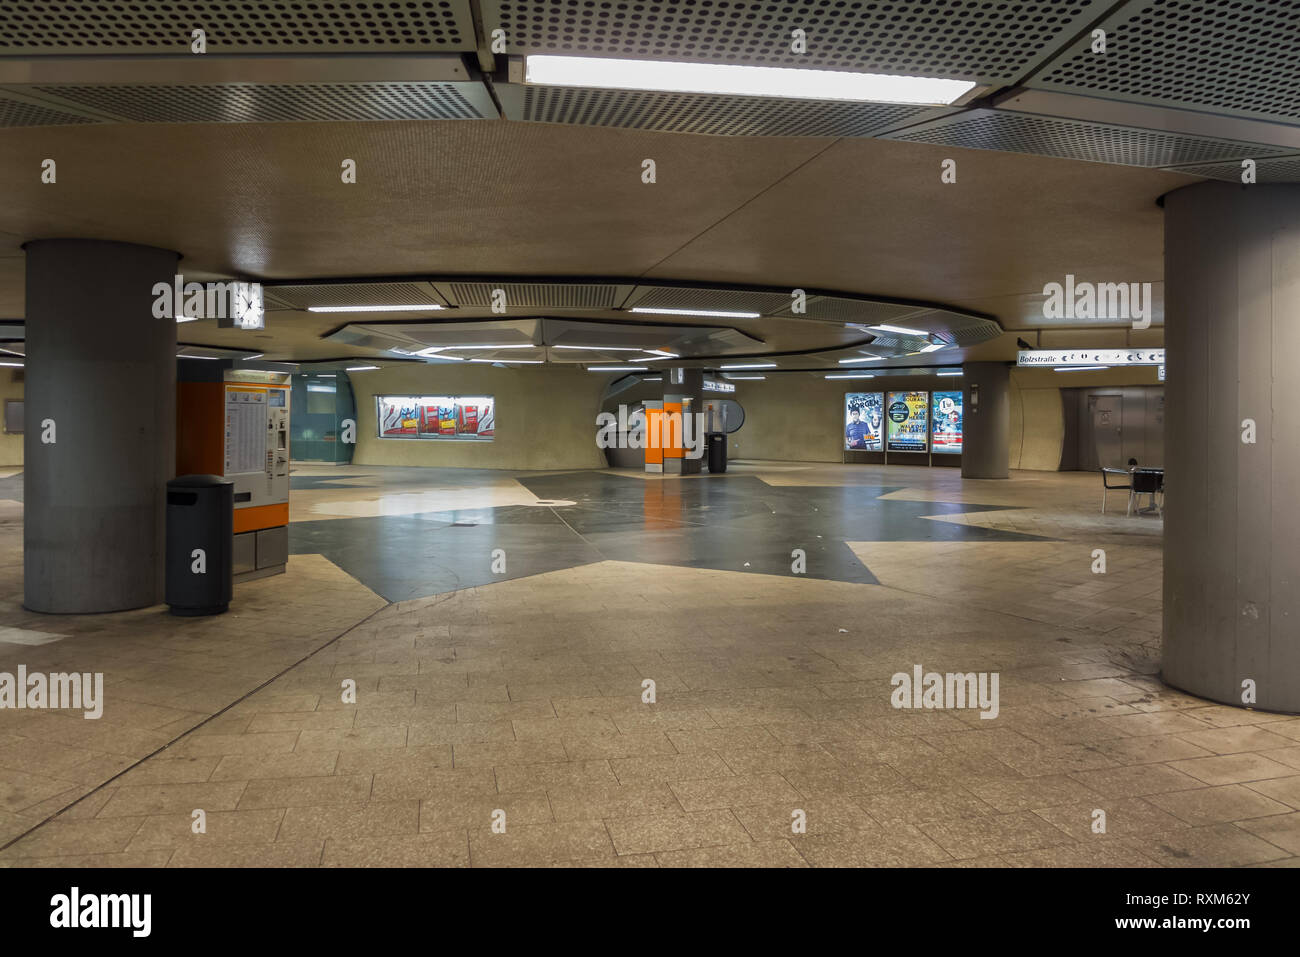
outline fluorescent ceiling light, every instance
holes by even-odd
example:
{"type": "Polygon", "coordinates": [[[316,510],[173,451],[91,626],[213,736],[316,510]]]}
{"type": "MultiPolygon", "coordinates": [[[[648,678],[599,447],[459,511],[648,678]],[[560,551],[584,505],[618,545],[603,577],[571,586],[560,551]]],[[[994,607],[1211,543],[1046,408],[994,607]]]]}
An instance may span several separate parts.
{"type": "Polygon", "coordinates": [[[440,347],[430,347],[434,349],[451,350],[481,350],[492,349],[496,350],[505,349],[525,349],[540,348],[530,344],[487,344],[485,345],[452,345],[440,347]]]}
{"type": "Polygon", "coordinates": [[[753,364],[735,364],[723,365],[719,368],[723,370],[741,370],[776,368],[776,363],[755,363],[753,364]]]}
{"type": "Polygon", "coordinates": [[[337,374],[313,374],[317,377],[331,378],[335,378],[337,374]]]}
{"type": "Polygon", "coordinates": [[[253,355],[245,356],[240,358],[240,361],[246,361],[251,360],[257,358],[263,357],[264,354],[255,354],[253,355]]]}
{"type": "Polygon", "coordinates": [[[846,364],[873,361],[882,361],[885,357],[870,355],[872,356],[865,356],[838,360],[839,364],[846,364]]]}
{"type": "MultiPolygon", "coordinates": [[[[651,349],[645,349],[644,351],[651,355],[661,358],[680,358],[680,355],[661,350],[651,349]]],[[[653,360],[644,360],[647,361],[655,361],[653,360]]]]}
{"type": "Polygon", "coordinates": [[[874,378],[875,374],[860,373],[855,374],[829,374],[824,377],[826,379],[853,379],[874,378]]]}
{"type": "Polygon", "coordinates": [[[663,381],[663,376],[657,376],[655,377],[646,377],[641,381],[648,382],[659,382],[663,381]]]}
{"type": "Polygon", "coordinates": [[[882,324],[869,327],[874,330],[917,336],[925,336],[929,334],[923,331],[882,324]]]}
{"type": "Polygon", "coordinates": [[[597,372],[624,372],[649,371],[647,367],[641,366],[589,366],[586,371],[597,372]]]}
{"type": "Polygon", "coordinates": [[[724,378],[730,381],[745,380],[755,381],[766,380],[767,376],[757,375],[724,375],[724,378]]]}
{"type": "Polygon", "coordinates": [[[936,351],[945,348],[946,344],[940,343],[938,344],[931,344],[924,347],[920,350],[920,353],[927,353],[936,351]]]}
{"type": "Polygon", "coordinates": [[[442,310],[444,306],[437,304],[406,304],[402,305],[357,305],[335,306],[323,306],[307,307],[309,312],[327,313],[338,312],[393,312],[442,310]]]}
{"type": "Polygon", "coordinates": [[[214,356],[201,356],[177,354],[177,358],[197,359],[208,360],[219,360],[224,357],[214,356]]]}
{"type": "Polygon", "coordinates": [[[671,315],[680,315],[727,318],[759,318],[761,314],[756,312],[747,312],[694,309],[635,307],[627,311],[634,313],[641,313],[671,315]]]}
{"type": "Polygon", "coordinates": [[[964,372],[960,371],[942,371],[935,374],[938,376],[950,377],[955,376],[962,376],[964,372]]]}
{"type": "Polygon", "coordinates": [[[347,372],[376,370],[381,367],[371,365],[371,366],[348,367],[344,370],[347,372]]]}
{"type": "Polygon", "coordinates": [[[596,346],[554,345],[549,348],[585,351],[643,351],[652,352],[656,350],[649,350],[638,347],[596,346]]]}
{"type": "Polygon", "coordinates": [[[565,56],[537,55],[526,57],[526,83],[544,85],[829,100],[935,105],[950,105],[977,85],[970,81],[823,70],[565,56]]]}
{"type": "Polygon", "coordinates": [[[474,358],[467,361],[480,363],[503,364],[541,364],[544,360],[522,360],[500,359],[478,358],[474,358]]]}
{"type": "Polygon", "coordinates": [[[25,365],[20,362],[13,362],[3,361],[5,362],[0,362],[0,366],[7,367],[22,367],[25,365]]]}
{"type": "Polygon", "coordinates": [[[1059,372],[1096,370],[1100,370],[1109,368],[1109,366],[1103,365],[1088,365],[1084,366],[1072,366],[1054,367],[1054,371],[1059,372]]]}

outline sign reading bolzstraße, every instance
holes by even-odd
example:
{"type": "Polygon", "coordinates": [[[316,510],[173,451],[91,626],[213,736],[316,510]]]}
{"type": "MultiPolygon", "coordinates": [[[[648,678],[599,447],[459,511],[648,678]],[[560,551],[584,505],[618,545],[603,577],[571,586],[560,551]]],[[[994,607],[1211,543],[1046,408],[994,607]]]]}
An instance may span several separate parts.
{"type": "Polygon", "coordinates": [[[1058,351],[1048,350],[1023,350],[1018,352],[1017,363],[1018,367],[1089,365],[1124,366],[1147,365],[1163,365],[1165,361],[1165,350],[1161,348],[1149,349],[1125,349],[1058,351]]]}

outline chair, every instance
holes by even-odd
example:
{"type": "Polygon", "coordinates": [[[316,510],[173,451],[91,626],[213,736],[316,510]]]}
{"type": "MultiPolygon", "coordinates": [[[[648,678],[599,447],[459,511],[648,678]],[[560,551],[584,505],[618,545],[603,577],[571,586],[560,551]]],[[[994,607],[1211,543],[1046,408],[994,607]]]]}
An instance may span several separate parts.
{"type": "MultiPolygon", "coordinates": [[[[1134,468],[1132,474],[1128,514],[1132,514],[1133,504],[1139,495],[1146,494],[1151,495],[1151,505],[1146,511],[1154,510],[1162,517],[1162,503],[1157,502],[1157,495],[1163,496],[1163,483],[1164,473],[1163,469],[1147,468],[1134,468]]],[[[1145,510],[1139,507],[1139,514],[1145,510]]]]}
{"type": "Polygon", "coordinates": [[[1104,467],[1100,469],[1102,474],[1104,490],[1101,511],[1105,515],[1107,493],[1111,490],[1130,490],[1130,506],[1131,508],[1132,494],[1131,474],[1128,469],[1110,468],[1104,467]],[[1127,480],[1122,484],[1110,484],[1107,476],[1122,476],[1127,480]]]}

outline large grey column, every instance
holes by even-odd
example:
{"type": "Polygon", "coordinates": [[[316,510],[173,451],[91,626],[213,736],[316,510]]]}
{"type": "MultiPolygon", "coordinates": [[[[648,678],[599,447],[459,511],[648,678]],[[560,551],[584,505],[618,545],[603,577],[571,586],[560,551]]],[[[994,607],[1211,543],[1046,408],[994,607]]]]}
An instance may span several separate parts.
{"type": "Polygon", "coordinates": [[[174,252],[132,244],[92,240],[39,240],[26,243],[26,310],[24,518],[25,607],[34,611],[56,613],[108,612],[151,605],[163,600],[164,486],[175,470],[176,322],[153,317],[154,283],[171,283],[180,257],[174,252]]]}
{"type": "Polygon", "coordinates": [[[1243,682],[1255,683],[1258,709],[1300,713],[1300,418],[1296,411],[1300,334],[1300,186],[1203,183],[1177,190],[1165,197],[1166,489],[1164,543],[1163,678],[1175,687],[1223,703],[1243,706],[1243,682]],[[1243,441],[1250,423],[1254,424],[1254,443],[1243,441]]]}
{"type": "Polygon", "coordinates": [[[973,362],[963,365],[963,440],[961,470],[962,476],[971,478],[1004,479],[1009,477],[1009,368],[1005,362],[973,362]]]}

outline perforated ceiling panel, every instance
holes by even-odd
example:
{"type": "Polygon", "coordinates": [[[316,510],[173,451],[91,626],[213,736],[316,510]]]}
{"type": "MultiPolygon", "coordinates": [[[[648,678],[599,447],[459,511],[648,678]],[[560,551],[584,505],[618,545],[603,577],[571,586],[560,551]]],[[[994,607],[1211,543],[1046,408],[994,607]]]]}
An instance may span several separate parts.
{"type": "Polygon", "coordinates": [[[1153,167],[1275,155],[1286,152],[1284,148],[1242,143],[1226,140],[995,110],[975,109],[900,132],[889,134],[884,138],[960,147],[1007,151],[1123,165],[1153,167]]]}
{"type": "Polygon", "coordinates": [[[1300,122],[1300,0],[1268,0],[1264,2],[1239,2],[1235,0],[1133,0],[1101,23],[1107,34],[1107,53],[1098,56],[1084,42],[1050,62],[1028,86],[1291,122],[1300,122]]]}
{"type": "Polygon", "coordinates": [[[637,286],[625,304],[626,309],[640,308],[689,309],[737,312],[756,312],[762,315],[773,315],[789,306],[792,297],[788,294],[759,291],[676,287],[637,286]]]}
{"type": "Polygon", "coordinates": [[[322,0],[315,2],[217,2],[213,0],[169,0],[165,2],[89,2],[85,0],[0,4],[0,54],[190,54],[193,29],[205,30],[208,52],[221,54],[308,51],[394,51],[451,52],[472,50],[476,43],[468,0],[322,0]]]}
{"type": "Polygon", "coordinates": [[[673,3],[619,2],[612,0],[482,0],[484,30],[505,29],[509,53],[547,53],[852,70],[969,79],[978,82],[1011,82],[1043,59],[1059,44],[1100,14],[1107,5],[1099,0],[1051,0],[1011,3],[986,0],[910,0],[906,2],[850,2],[839,0],[773,3],[722,0],[673,3]],[[792,30],[805,30],[807,53],[792,53],[792,30]]]}
{"type": "Polygon", "coordinates": [[[151,123],[200,122],[258,122],[477,119],[497,116],[485,91],[476,83],[434,83],[345,83],[166,85],[58,85],[33,88],[38,92],[78,106],[94,109],[132,122],[151,123]]]}
{"type": "Polygon", "coordinates": [[[40,105],[21,99],[7,97],[4,90],[0,90],[0,127],[19,127],[78,124],[99,122],[95,119],[60,110],[51,106],[40,105]]]}
{"type": "Polygon", "coordinates": [[[869,136],[925,119],[945,115],[949,110],[904,105],[800,100],[777,98],[529,86],[500,89],[507,118],[529,121],[615,127],[654,131],[725,135],[798,136],[869,136]]]}
{"type": "Polygon", "coordinates": [[[612,284],[452,282],[436,284],[453,305],[472,307],[491,307],[493,303],[493,290],[504,289],[507,309],[537,308],[613,309],[621,298],[620,287],[612,284]]]}
{"type": "MultiPolygon", "coordinates": [[[[1300,183],[1300,155],[1258,160],[1256,164],[1256,183],[1300,183]]],[[[1221,163],[1192,165],[1170,168],[1170,171],[1240,183],[1243,170],[1240,163],[1221,163]]]]}
{"type": "Polygon", "coordinates": [[[418,282],[374,283],[332,283],[293,285],[271,285],[264,288],[266,298],[292,309],[304,309],[315,306],[330,306],[444,304],[428,283],[418,282]]]}
{"type": "Polygon", "coordinates": [[[916,312],[922,307],[869,301],[830,296],[810,296],[807,300],[804,314],[796,314],[791,311],[791,303],[787,302],[787,307],[776,315],[823,321],[864,324],[887,323],[916,312]]]}

